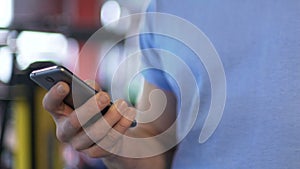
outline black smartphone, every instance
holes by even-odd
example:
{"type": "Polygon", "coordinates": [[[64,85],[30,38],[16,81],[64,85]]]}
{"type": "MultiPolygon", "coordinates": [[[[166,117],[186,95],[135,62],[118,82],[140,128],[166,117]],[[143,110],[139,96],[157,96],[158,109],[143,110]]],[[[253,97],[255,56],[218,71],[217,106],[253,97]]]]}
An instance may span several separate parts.
{"type": "Polygon", "coordinates": [[[76,76],[70,71],[66,68],[62,66],[50,66],[52,67],[42,68],[44,69],[35,70],[30,73],[30,78],[36,83],[40,86],[47,90],[48,90],[58,82],[61,81],[66,82],[70,87],[70,93],[65,97],[64,101],[67,105],[74,109],[78,108],[80,106],[97,93],[97,91],[92,88],[76,76]]]}
{"type": "MultiPolygon", "coordinates": [[[[64,100],[65,104],[66,104],[72,108],[75,109],[82,105],[83,104],[90,98],[94,96],[97,92],[96,90],[95,90],[79,78],[66,68],[62,66],[50,66],[52,67],[42,68],[44,69],[35,70],[30,73],[30,78],[36,83],[40,86],[47,90],[48,90],[58,82],[61,81],[66,82],[70,87],[70,92],[66,97],[64,100]]],[[[101,111],[102,116],[103,115],[107,112],[109,108],[113,103],[109,103],[111,104],[105,108],[101,111]]],[[[132,125],[130,126],[132,127],[136,126],[136,121],[133,121],[132,125]]]]}

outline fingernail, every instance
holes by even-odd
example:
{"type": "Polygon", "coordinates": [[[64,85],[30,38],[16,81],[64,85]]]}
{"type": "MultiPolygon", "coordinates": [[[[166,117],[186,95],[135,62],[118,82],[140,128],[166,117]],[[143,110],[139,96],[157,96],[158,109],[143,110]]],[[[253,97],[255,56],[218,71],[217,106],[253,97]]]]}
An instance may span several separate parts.
{"type": "Polygon", "coordinates": [[[137,113],[135,109],[131,108],[125,113],[125,118],[126,118],[131,121],[133,122],[131,124],[130,127],[135,127],[137,125],[137,121],[135,120],[136,114],[137,113]]]}
{"type": "Polygon", "coordinates": [[[126,116],[126,118],[130,120],[134,120],[136,115],[136,111],[133,109],[129,109],[129,111],[127,111],[126,116]]]}
{"type": "Polygon", "coordinates": [[[117,108],[119,112],[125,111],[123,110],[127,107],[127,103],[124,101],[120,101],[119,103],[118,101],[117,108]]]}
{"type": "Polygon", "coordinates": [[[108,96],[106,94],[102,93],[100,93],[99,98],[100,104],[106,104],[109,100],[108,96]]]}
{"type": "Polygon", "coordinates": [[[65,94],[66,91],[63,85],[61,84],[59,84],[57,88],[58,93],[63,94],[65,94]]]}

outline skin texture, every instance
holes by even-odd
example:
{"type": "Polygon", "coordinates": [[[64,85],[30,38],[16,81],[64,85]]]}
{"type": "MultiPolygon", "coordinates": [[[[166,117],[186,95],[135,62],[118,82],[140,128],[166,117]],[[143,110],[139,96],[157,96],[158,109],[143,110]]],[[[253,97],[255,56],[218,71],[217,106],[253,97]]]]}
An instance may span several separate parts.
{"type": "MultiPolygon", "coordinates": [[[[167,101],[166,107],[161,115],[156,119],[148,123],[141,123],[132,129],[130,126],[137,113],[137,109],[141,110],[145,110],[149,109],[151,105],[148,98],[151,91],[158,88],[148,83],[145,83],[143,93],[139,102],[137,108],[131,107],[122,99],[117,100],[110,108],[104,116],[95,120],[89,120],[96,115],[110,103],[110,98],[108,94],[100,90],[99,86],[92,81],[87,81],[88,84],[100,92],[91,98],[84,104],[75,110],[72,109],[63,103],[63,100],[70,90],[69,86],[63,82],[59,82],[48,91],[43,100],[43,106],[52,116],[56,124],[56,131],[57,137],[61,142],[69,144],[78,151],[84,153],[90,157],[95,158],[102,158],[108,168],[132,169],[137,168],[141,169],[154,168],[159,169],[170,168],[175,148],[158,155],[146,158],[129,158],[116,155],[123,150],[124,141],[123,136],[128,136],[136,138],[145,138],[154,136],[166,130],[174,121],[176,117],[176,99],[172,93],[164,91],[167,101]]],[[[138,145],[132,145],[132,149],[137,149],[142,152],[147,150],[147,146],[135,147],[138,145]]],[[[157,141],[157,145],[160,145],[163,149],[164,143],[157,141]]],[[[176,135],[172,135],[170,139],[176,139],[176,135]]],[[[152,104],[158,106],[159,102],[152,104]]]]}

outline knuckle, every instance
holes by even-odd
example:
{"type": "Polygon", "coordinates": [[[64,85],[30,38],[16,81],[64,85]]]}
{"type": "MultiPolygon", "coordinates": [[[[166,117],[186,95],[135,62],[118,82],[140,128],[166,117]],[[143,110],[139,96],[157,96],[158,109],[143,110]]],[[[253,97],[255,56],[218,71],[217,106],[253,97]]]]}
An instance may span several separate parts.
{"type": "Polygon", "coordinates": [[[81,126],[80,123],[80,122],[77,116],[75,110],[66,120],[64,124],[64,127],[66,130],[71,129],[75,129],[75,130],[79,128],[81,126]]]}
{"type": "Polygon", "coordinates": [[[78,151],[82,150],[82,148],[79,142],[75,141],[71,141],[70,144],[73,148],[74,149],[78,151]]]}
{"type": "Polygon", "coordinates": [[[69,142],[70,140],[77,131],[78,130],[77,123],[73,121],[75,121],[77,120],[69,117],[64,120],[61,121],[57,123],[57,126],[56,135],[59,141],[64,142],[69,142]]]}
{"type": "Polygon", "coordinates": [[[71,136],[72,131],[70,130],[70,126],[68,124],[68,119],[67,119],[63,121],[58,123],[58,124],[56,132],[57,137],[60,141],[65,143],[69,141],[71,136]]]}
{"type": "Polygon", "coordinates": [[[91,152],[87,155],[91,158],[98,158],[99,156],[97,152],[91,152]]]}
{"type": "Polygon", "coordinates": [[[114,154],[118,152],[120,152],[122,146],[121,142],[122,144],[121,138],[123,137],[118,131],[112,130],[111,132],[107,134],[105,138],[103,139],[98,143],[99,145],[102,149],[102,155],[106,153],[107,154],[114,154]]]}
{"type": "Polygon", "coordinates": [[[83,151],[83,153],[85,153],[88,157],[93,158],[97,158],[102,156],[102,150],[98,147],[92,147],[92,148],[86,151],[83,151]]]}
{"type": "Polygon", "coordinates": [[[132,107],[128,107],[128,112],[131,114],[136,115],[137,111],[136,108],[132,107]]]}
{"type": "Polygon", "coordinates": [[[52,109],[49,103],[48,102],[48,94],[46,94],[43,99],[42,102],[42,106],[43,106],[45,110],[49,111],[53,110],[52,109]]]}
{"type": "Polygon", "coordinates": [[[110,133],[108,133],[108,135],[106,137],[107,140],[111,143],[115,142],[115,136],[114,136],[110,133]]]}
{"type": "Polygon", "coordinates": [[[101,109],[108,105],[109,105],[110,101],[110,99],[109,95],[105,92],[99,91],[101,92],[98,92],[96,96],[95,95],[98,105],[98,107],[101,109]]]}
{"type": "Polygon", "coordinates": [[[129,110],[129,115],[128,115],[130,120],[132,120],[136,117],[137,113],[137,109],[136,108],[130,107],[129,110]]]}
{"type": "Polygon", "coordinates": [[[110,130],[112,131],[108,133],[107,136],[106,136],[109,142],[113,143],[117,142],[120,137],[120,133],[115,130],[110,130]]]}
{"type": "Polygon", "coordinates": [[[132,107],[128,107],[125,113],[124,112],[123,118],[127,119],[125,120],[120,121],[124,123],[121,124],[126,125],[127,125],[128,122],[130,127],[131,123],[135,118],[137,113],[136,109],[132,107]]]}
{"type": "Polygon", "coordinates": [[[127,102],[122,99],[119,99],[116,103],[116,110],[120,113],[122,114],[122,112],[123,114],[126,109],[127,107],[128,109],[128,104],[126,103],[127,102]]]}
{"type": "Polygon", "coordinates": [[[127,130],[130,126],[131,124],[132,123],[127,121],[121,120],[118,125],[119,125],[120,130],[123,131],[127,130]]]}
{"type": "Polygon", "coordinates": [[[66,133],[67,132],[64,132],[60,129],[59,128],[56,130],[56,134],[57,138],[60,142],[67,143],[68,141],[68,137],[66,133]]]}

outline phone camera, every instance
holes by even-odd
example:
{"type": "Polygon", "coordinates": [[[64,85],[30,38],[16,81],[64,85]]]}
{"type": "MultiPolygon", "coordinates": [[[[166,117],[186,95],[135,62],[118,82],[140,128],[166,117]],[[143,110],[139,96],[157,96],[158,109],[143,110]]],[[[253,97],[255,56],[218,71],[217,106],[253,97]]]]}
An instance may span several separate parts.
{"type": "Polygon", "coordinates": [[[48,82],[54,83],[52,82],[56,81],[52,78],[48,76],[45,78],[48,82]]]}

